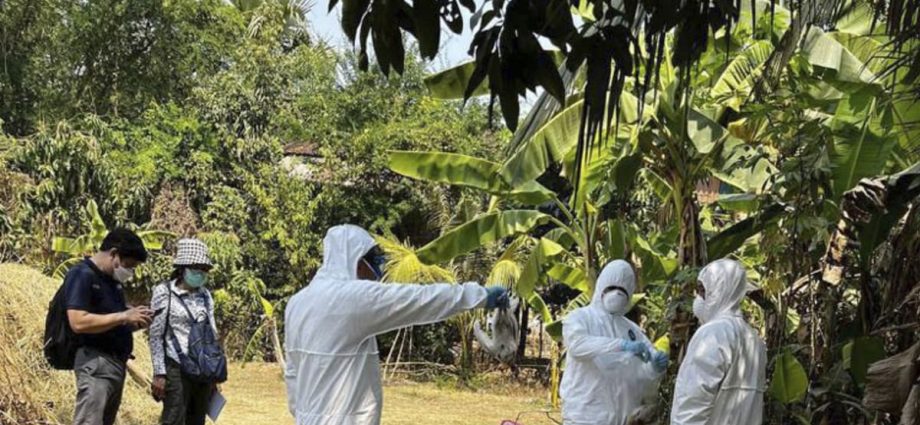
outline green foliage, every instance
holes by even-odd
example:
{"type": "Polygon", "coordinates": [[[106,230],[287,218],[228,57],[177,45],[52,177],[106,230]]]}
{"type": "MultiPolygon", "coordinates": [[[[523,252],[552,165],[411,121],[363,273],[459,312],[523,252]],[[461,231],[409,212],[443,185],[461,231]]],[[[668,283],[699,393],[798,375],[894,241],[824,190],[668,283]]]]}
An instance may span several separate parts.
{"type": "Polygon", "coordinates": [[[447,261],[487,244],[508,237],[526,233],[539,224],[548,220],[549,216],[533,210],[510,210],[484,214],[441,235],[438,239],[419,249],[418,254],[421,260],[431,264],[447,261]]]}
{"type": "Polygon", "coordinates": [[[861,385],[865,384],[866,378],[866,374],[870,365],[886,357],[886,352],[883,339],[876,337],[861,337],[849,342],[843,347],[842,355],[843,367],[848,370],[856,383],[861,385]]]}
{"type": "MultiPolygon", "coordinates": [[[[99,213],[96,203],[90,200],[85,209],[86,216],[89,220],[89,232],[73,238],[61,237],[53,237],[51,248],[54,252],[69,255],[68,259],[55,268],[53,275],[61,280],[66,274],[69,267],[76,264],[86,256],[90,256],[98,250],[109,230],[99,213]]],[[[165,231],[140,228],[132,226],[148,251],[157,251],[162,249],[166,241],[175,238],[174,234],[165,231]]]]}
{"type": "MultiPolygon", "coordinates": [[[[348,221],[376,232],[391,228],[399,238],[423,243],[438,233],[428,218],[442,213],[458,194],[433,185],[420,185],[395,176],[387,167],[389,150],[441,150],[492,158],[505,134],[489,129],[485,107],[425,98],[421,63],[410,61],[403,76],[390,79],[358,70],[355,58],[342,56],[292,30],[290,2],[262,2],[236,7],[220,1],[120,2],[65,3],[50,0],[34,2],[2,2],[2,60],[10,66],[0,69],[0,118],[7,133],[0,136],[0,181],[18,182],[15,193],[0,189],[4,209],[0,215],[0,256],[37,264],[49,271],[60,262],[50,251],[53,236],[83,234],[88,223],[97,222],[83,208],[92,201],[98,206],[98,222],[113,225],[152,222],[164,230],[188,236],[190,227],[175,228],[166,204],[171,193],[188,194],[172,200],[187,210],[192,229],[211,246],[215,263],[211,283],[220,304],[222,330],[234,355],[260,355],[264,344],[275,324],[265,321],[268,305],[278,317],[286,297],[305,286],[321,261],[321,239],[328,227],[348,221]],[[285,146],[308,144],[320,159],[283,158],[285,146]],[[9,45],[11,27],[22,32],[22,44],[9,45]],[[77,63],[94,66],[73,77],[77,63]],[[248,282],[260,282],[255,298],[248,282]],[[431,199],[444,199],[443,205],[424,202],[431,199]],[[27,24],[42,23],[42,32],[27,24]]],[[[172,270],[168,240],[162,254],[155,254],[139,273],[138,292],[168,278],[172,270]]],[[[57,240],[57,249],[86,252],[95,239],[89,235],[77,240],[57,240]]]]}
{"type": "Polygon", "coordinates": [[[808,379],[803,367],[793,354],[789,352],[784,352],[775,359],[774,370],[771,380],[770,394],[781,403],[792,403],[800,401],[804,398],[808,387],[808,379]]]}

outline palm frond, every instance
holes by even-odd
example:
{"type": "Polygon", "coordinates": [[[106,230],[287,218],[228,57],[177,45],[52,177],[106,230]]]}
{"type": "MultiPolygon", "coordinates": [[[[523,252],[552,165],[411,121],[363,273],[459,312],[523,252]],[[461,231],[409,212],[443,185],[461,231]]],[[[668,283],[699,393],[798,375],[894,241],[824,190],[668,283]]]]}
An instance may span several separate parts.
{"type": "Polygon", "coordinates": [[[410,244],[382,236],[375,236],[376,241],[387,257],[387,261],[384,267],[384,281],[394,283],[425,283],[456,282],[456,276],[451,270],[435,265],[429,265],[421,262],[410,244]]]}
{"type": "Polygon", "coordinates": [[[486,281],[489,284],[497,284],[511,288],[515,286],[523,271],[521,252],[521,248],[529,238],[525,236],[521,236],[513,241],[496,261],[492,267],[486,281]]]}

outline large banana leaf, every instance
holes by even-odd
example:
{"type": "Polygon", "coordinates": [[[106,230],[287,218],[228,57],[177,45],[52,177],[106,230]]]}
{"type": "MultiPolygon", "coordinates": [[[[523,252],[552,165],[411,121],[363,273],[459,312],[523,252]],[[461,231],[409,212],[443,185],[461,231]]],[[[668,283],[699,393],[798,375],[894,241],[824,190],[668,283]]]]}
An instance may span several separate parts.
{"type": "Polygon", "coordinates": [[[541,238],[533,249],[526,263],[516,286],[516,293],[523,298],[528,298],[532,295],[539,282],[543,279],[543,272],[549,262],[559,262],[564,256],[566,252],[565,248],[550,239],[545,238],[541,238]]]}
{"type": "Polygon", "coordinates": [[[828,124],[834,135],[834,151],[831,157],[833,169],[834,194],[839,198],[843,193],[856,185],[861,178],[882,174],[894,148],[897,144],[897,137],[876,115],[876,98],[872,90],[862,90],[849,96],[838,105],[834,118],[828,124]]]}
{"type": "Polygon", "coordinates": [[[445,233],[433,241],[418,250],[417,254],[419,259],[428,264],[433,264],[445,262],[472,251],[487,244],[512,236],[523,234],[550,219],[549,215],[533,210],[510,210],[484,214],[445,233]]]}
{"type": "Polygon", "coordinates": [[[788,404],[802,400],[804,397],[808,388],[808,378],[803,367],[793,354],[786,352],[777,357],[771,382],[770,392],[772,396],[782,403],[788,404]]]}
{"type": "Polygon", "coordinates": [[[854,381],[858,384],[864,384],[869,365],[886,357],[886,352],[883,340],[879,337],[859,337],[847,343],[842,349],[843,365],[845,369],[849,371],[854,381]]]}
{"type": "Polygon", "coordinates": [[[742,246],[747,239],[759,233],[767,227],[776,223],[781,217],[785,210],[784,206],[777,204],[773,204],[765,208],[757,215],[751,216],[723,230],[719,233],[707,240],[707,247],[708,257],[712,260],[722,258],[727,256],[742,246]]]}
{"type": "Polygon", "coordinates": [[[587,292],[591,290],[591,286],[590,281],[583,269],[570,266],[566,264],[558,263],[553,265],[550,269],[546,271],[546,275],[560,282],[573,289],[583,292],[587,292]]]}
{"type": "Polygon", "coordinates": [[[710,95],[724,105],[737,111],[741,111],[741,106],[746,100],[753,89],[754,84],[759,76],[760,69],[769,58],[774,49],[772,43],[767,40],[757,40],[747,47],[730,62],[714,84],[710,91],[710,95]]]}
{"type": "MultiPolygon", "coordinates": [[[[500,172],[503,179],[512,186],[537,178],[551,165],[564,160],[577,144],[582,110],[584,106],[583,99],[579,98],[551,118],[536,130],[531,137],[523,142],[503,164],[500,172]]],[[[620,97],[620,131],[614,136],[619,137],[623,132],[627,132],[629,125],[637,123],[639,119],[638,110],[638,99],[625,91],[620,97]]],[[[646,114],[650,113],[650,108],[646,108],[646,114]]],[[[609,123],[614,127],[618,123],[609,123]]]]}
{"type": "MultiPolygon", "coordinates": [[[[469,61],[429,76],[424,79],[424,83],[429,90],[432,97],[442,99],[463,99],[465,91],[469,82],[476,65],[474,61],[469,61]]],[[[472,96],[484,95],[489,93],[488,86],[488,77],[473,91],[472,96]]]]}
{"type": "Polygon", "coordinates": [[[167,240],[177,237],[176,234],[168,231],[153,230],[137,231],[137,233],[147,250],[161,250],[167,240]]]}
{"type": "Polygon", "coordinates": [[[801,51],[811,65],[822,68],[831,72],[830,78],[845,83],[870,84],[878,84],[879,82],[875,73],[861,60],[836,39],[817,26],[811,26],[804,40],[801,51]]]}
{"type": "Polygon", "coordinates": [[[687,114],[686,125],[687,135],[691,140],[698,153],[705,155],[712,153],[722,144],[724,144],[729,138],[734,139],[730,134],[728,130],[718,123],[695,109],[690,109],[687,114]]]}
{"type": "Polygon", "coordinates": [[[759,209],[760,203],[760,199],[757,195],[749,193],[741,193],[739,194],[731,194],[719,195],[718,202],[719,206],[726,210],[737,212],[750,213],[759,209]]]}
{"type": "Polygon", "coordinates": [[[52,238],[52,251],[67,254],[73,256],[81,256],[89,253],[95,250],[96,247],[93,241],[88,236],[84,235],[76,238],[56,237],[52,238]]]}
{"type": "Polygon", "coordinates": [[[642,168],[639,174],[642,179],[652,190],[662,202],[669,202],[673,189],[671,185],[661,176],[649,168],[642,168]]]}
{"type": "Polygon", "coordinates": [[[548,323],[552,322],[552,315],[549,309],[542,298],[536,293],[533,293],[527,300],[528,304],[533,310],[539,314],[540,320],[544,323],[548,323]]]}
{"type": "Polygon", "coordinates": [[[520,182],[531,180],[540,176],[551,164],[561,161],[566,153],[577,144],[583,101],[579,100],[561,111],[553,117],[544,125],[507,160],[503,163],[500,172],[503,178],[509,185],[513,186],[520,182]]]}
{"type": "Polygon", "coordinates": [[[391,170],[408,177],[429,181],[473,188],[485,191],[493,191],[493,177],[498,167],[497,163],[461,154],[437,152],[390,151],[389,156],[389,165],[391,170]]]}
{"type": "Polygon", "coordinates": [[[839,43],[845,51],[850,53],[874,75],[878,76],[884,74],[887,67],[891,64],[890,53],[886,47],[885,43],[881,41],[876,37],[863,36],[851,33],[843,32],[831,32],[826,35],[839,43]]]}
{"type": "Polygon", "coordinates": [[[405,176],[428,181],[472,188],[488,192],[497,196],[511,198],[529,205],[538,205],[554,198],[554,193],[534,180],[523,182],[519,185],[514,187],[506,186],[498,174],[499,164],[486,160],[459,154],[439,152],[426,152],[392,151],[390,155],[390,168],[394,171],[405,176]]]}
{"type": "MultiPolygon", "coordinates": [[[[424,78],[424,82],[432,97],[442,99],[449,100],[464,99],[464,95],[476,65],[475,61],[468,61],[431,75],[424,78]]],[[[471,97],[488,94],[490,89],[487,76],[472,93],[471,97]]],[[[553,50],[547,51],[558,65],[562,61],[564,57],[560,52],[553,50]]]]}
{"type": "Polygon", "coordinates": [[[646,283],[665,280],[671,277],[678,270],[678,260],[667,253],[660,252],[647,240],[641,236],[641,232],[637,225],[634,224],[626,228],[630,247],[641,262],[639,273],[641,280],[646,283]]]}
{"type": "Polygon", "coordinates": [[[752,167],[734,168],[729,171],[717,170],[713,170],[712,174],[719,180],[744,192],[750,194],[759,193],[763,191],[765,182],[776,172],[775,168],[769,160],[762,158],[755,163],[752,167]]]}

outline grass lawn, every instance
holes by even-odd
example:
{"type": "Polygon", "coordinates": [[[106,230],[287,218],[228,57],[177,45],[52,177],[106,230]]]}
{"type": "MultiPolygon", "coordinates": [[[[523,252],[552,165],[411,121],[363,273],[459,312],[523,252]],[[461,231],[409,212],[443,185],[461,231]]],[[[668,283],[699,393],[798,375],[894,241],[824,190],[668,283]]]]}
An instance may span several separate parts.
{"type": "MultiPolygon", "coordinates": [[[[478,391],[458,389],[451,384],[423,383],[401,383],[386,386],[384,390],[385,401],[382,423],[386,425],[499,425],[502,419],[514,419],[519,413],[547,410],[547,390],[531,388],[511,388],[510,384],[501,388],[491,388],[478,391]]],[[[285,389],[278,365],[252,363],[242,367],[237,364],[231,366],[229,382],[223,385],[223,391],[229,402],[218,422],[222,425],[281,424],[293,424],[287,409],[285,389]]],[[[527,425],[548,425],[554,423],[541,414],[532,413],[521,416],[521,423],[527,425]]]]}

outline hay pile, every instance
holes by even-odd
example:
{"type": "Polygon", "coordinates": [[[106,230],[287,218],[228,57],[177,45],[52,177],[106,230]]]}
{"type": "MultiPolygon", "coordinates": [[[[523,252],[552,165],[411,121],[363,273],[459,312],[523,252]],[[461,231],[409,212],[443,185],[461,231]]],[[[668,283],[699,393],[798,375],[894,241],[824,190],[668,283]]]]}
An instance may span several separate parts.
{"type": "MultiPolygon", "coordinates": [[[[50,369],[44,359],[41,350],[45,316],[48,304],[61,282],[47,277],[32,269],[21,265],[0,264],[0,389],[0,424],[66,424],[71,422],[75,392],[75,379],[71,371],[58,371],[50,369]]],[[[156,424],[160,408],[146,392],[144,388],[129,377],[126,383],[118,424],[156,424]]],[[[145,333],[135,333],[135,357],[133,368],[149,376],[151,368],[145,333]]]]}

